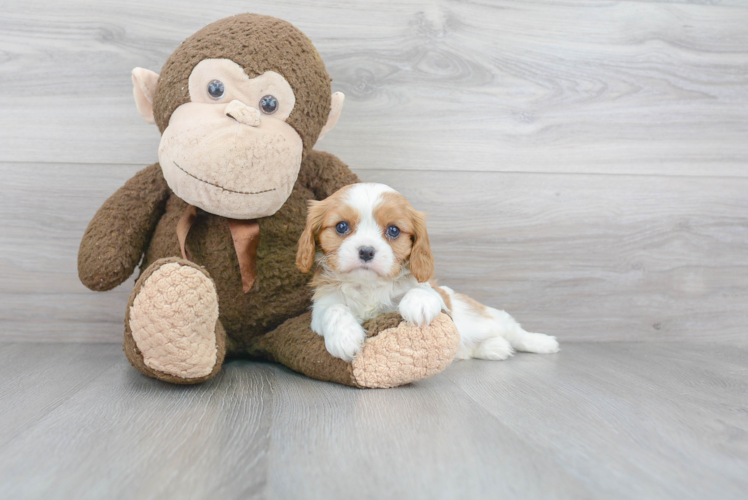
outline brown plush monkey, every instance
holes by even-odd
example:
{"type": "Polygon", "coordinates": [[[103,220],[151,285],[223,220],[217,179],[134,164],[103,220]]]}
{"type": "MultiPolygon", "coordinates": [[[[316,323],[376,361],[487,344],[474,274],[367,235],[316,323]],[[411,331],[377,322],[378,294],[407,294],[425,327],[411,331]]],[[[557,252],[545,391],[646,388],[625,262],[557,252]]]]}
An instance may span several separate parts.
{"type": "Polygon", "coordinates": [[[248,355],[269,358],[312,377],[360,387],[390,387],[418,380],[442,371],[456,354],[460,337],[449,317],[442,315],[428,327],[416,328],[391,315],[379,317],[365,325],[371,336],[352,364],[330,356],[325,349],[323,339],[309,329],[310,279],[295,267],[296,245],[305,225],[307,201],[322,199],[358,179],[337,157],[312,150],[315,142],[335,125],[343,105],[343,94],[331,94],[330,79],[312,42],[291,24],[271,17],[245,14],[215,22],[190,37],[169,57],[160,75],[137,67],[132,73],[136,106],[146,121],[157,124],[162,134],[157,163],[139,172],[103,204],[87,228],[79,249],[79,279],[92,290],[106,291],[126,281],[140,261],[141,273],[131,294],[126,313],[124,351],[133,366],[148,376],[175,383],[196,383],[211,379],[221,368],[225,355],[248,355]]]}

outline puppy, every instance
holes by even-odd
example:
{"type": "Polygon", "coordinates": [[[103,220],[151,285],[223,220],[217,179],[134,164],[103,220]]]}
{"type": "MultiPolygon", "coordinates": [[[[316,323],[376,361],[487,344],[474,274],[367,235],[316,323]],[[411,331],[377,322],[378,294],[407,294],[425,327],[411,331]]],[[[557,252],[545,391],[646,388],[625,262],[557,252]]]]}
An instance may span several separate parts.
{"type": "Polygon", "coordinates": [[[316,259],[317,267],[313,281],[312,330],[324,337],[326,348],[334,356],[350,362],[360,350],[367,336],[361,323],[382,313],[397,312],[407,321],[419,327],[430,324],[443,310],[450,313],[461,337],[458,359],[472,358],[502,360],[512,355],[515,350],[539,353],[554,353],[560,349],[554,336],[527,332],[506,312],[484,306],[471,298],[429,281],[434,272],[434,261],[425,224],[425,214],[416,211],[404,197],[385,184],[361,183],[345,187],[323,201],[311,201],[305,229],[300,239],[296,265],[303,272],[309,272],[316,259]]]}

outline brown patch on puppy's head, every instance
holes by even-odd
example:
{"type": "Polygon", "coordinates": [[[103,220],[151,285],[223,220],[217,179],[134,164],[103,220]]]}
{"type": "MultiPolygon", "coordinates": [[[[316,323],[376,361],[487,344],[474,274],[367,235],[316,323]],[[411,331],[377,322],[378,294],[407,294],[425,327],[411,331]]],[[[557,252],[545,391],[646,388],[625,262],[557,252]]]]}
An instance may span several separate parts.
{"type": "Polygon", "coordinates": [[[409,261],[411,273],[420,282],[426,282],[433,276],[434,268],[434,260],[426,227],[426,214],[416,211],[404,196],[396,192],[388,192],[381,195],[381,201],[375,210],[375,217],[393,251],[398,267],[393,266],[393,277],[400,272],[399,267],[409,261]],[[396,226],[400,231],[400,236],[394,239],[387,236],[389,226],[396,226]]]}
{"type": "Polygon", "coordinates": [[[314,262],[317,242],[319,242],[320,246],[332,265],[335,265],[335,252],[343,242],[344,238],[337,234],[335,228],[338,222],[346,221],[354,231],[358,223],[359,213],[350,206],[341,202],[346,191],[351,186],[346,186],[323,201],[310,200],[306,226],[299,241],[296,263],[298,269],[305,273],[310,271],[314,262]]]}

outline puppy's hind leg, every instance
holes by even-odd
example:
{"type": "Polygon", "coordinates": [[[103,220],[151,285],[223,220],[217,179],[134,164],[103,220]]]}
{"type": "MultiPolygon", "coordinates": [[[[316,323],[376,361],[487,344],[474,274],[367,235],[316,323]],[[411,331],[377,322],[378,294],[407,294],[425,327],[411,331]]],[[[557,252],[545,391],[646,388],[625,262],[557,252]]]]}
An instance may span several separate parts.
{"type": "Polygon", "coordinates": [[[448,294],[451,302],[452,316],[461,336],[461,347],[457,359],[475,358],[497,360],[505,359],[512,355],[514,350],[519,351],[537,353],[553,353],[558,352],[559,346],[555,337],[539,333],[526,332],[508,313],[484,305],[465,295],[456,293],[450,287],[442,286],[440,288],[448,294]]]}
{"type": "Polygon", "coordinates": [[[488,307],[485,309],[495,320],[499,326],[500,335],[508,341],[515,350],[523,352],[538,353],[546,354],[549,353],[555,353],[559,351],[559,344],[555,337],[540,333],[534,333],[525,331],[517,321],[504,311],[488,307]]]}
{"type": "Polygon", "coordinates": [[[515,354],[510,342],[500,335],[499,324],[487,311],[486,307],[467,296],[455,293],[451,288],[444,286],[439,287],[449,296],[452,318],[460,334],[460,347],[456,359],[468,359],[472,358],[490,360],[504,360],[515,354]]]}
{"type": "Polygon", "coordinates": [[[513,355],[514,351],[511,344],[503,337],[491,337],[478,344],[473,351],[472,357],[477,359],[492,360],[504,360],[513,355]]]}

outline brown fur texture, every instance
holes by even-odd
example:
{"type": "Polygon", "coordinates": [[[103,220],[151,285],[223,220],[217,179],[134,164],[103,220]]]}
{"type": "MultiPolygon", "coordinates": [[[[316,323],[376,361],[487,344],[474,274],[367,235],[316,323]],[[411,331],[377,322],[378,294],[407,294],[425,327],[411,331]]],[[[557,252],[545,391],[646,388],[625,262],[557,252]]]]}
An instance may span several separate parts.
{"type": "Polygon", "coordinates": [[[298,372],[319,380],[328,381],[353,386],[358,386],[353,377],[351,364],[332,356],[327,351],[322,338],[310,329],[311,313],[307,312],[287,321],[273,331],[257,339],[248,351],[250,355],[261,357],[280,363],[298,372]]]}
{"type": "Polygon", "coordinates": [[[462,294],[456,294],[456,298],[463,302],[470,309],[475,313],[485,318],[492,319],[493,317],[489,312],[486,306],[466,295],[462,294]]]}
{"type": "Polygon", "coordinates": [[[429,282],[430,286],[440,295],[446,305],[447,309],[451,311],[452,307],[451,298],[447,292],[440,287],[439,287],[436,279],[430,279],[429,282]]]}
{"type": "MultiPolygon", "coordinates": [[[[405,197],[398,193],[383,193],[380,205],[376,208],[374,216],[379,226],[385,229],[390,225],[395,225],[401,230],[401,236],[394,240],[388,240],[398,263],[409,262],[411,273],[420,282],[426,281],[432,277],[434,270],[434,260],[426,230],[425,220],[426,214],[415,210],[405,197]]],[[[391,276],[395,278],[401,271],[399,266],[392,268],[391,276]]]]}
{"type": "Polygon", "coordinates": [[[139,172],[104,203],[88,226],[83,236],[78,255],[78,270],[80,279],[85,286],[96,291],[104,291],[109,290],[121,284],[130,276],[141,259],[143,252],[163,212],[170,192],[157,163],[139,172]]]}
{"type": "Polygon", "coordinates": [[[193,68],[204,59],[230,59],[244,68],[249,78],[254,78],[268,71],[275,71],[284,76],[296,95],[296,106],[287,121],[298,133],[304,144],[304,155],[311,150],[328,118],[331,100],[330,79],[320,56],[310,40],[290,23],[273,17],[254,14],[241,14],[212,23],[186,39],[168,59],[161,71],[154,101],[154,118],[161,132],[166,129],[172,113],[181,105],[190,101],[188,80],[193,68]]]}
{"type": "Polygon", "coordinates": [[[402,317],[397,311],[392,313],[385,313],[364,322],[363,327],[367,334],[367,338],[370,338],[385,330],[398,327],[403,321],[402,317]]]}
{"type": "Polygon", "coordinates": [[[413,211],[412,217],[413,225],[413,246],[410,255],[410,270],[414,277],[421,283],[426,282],[433,277],[434,271],[434,259],[426,227],[426,217],[424,213],[413,211]]]}

